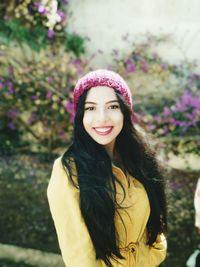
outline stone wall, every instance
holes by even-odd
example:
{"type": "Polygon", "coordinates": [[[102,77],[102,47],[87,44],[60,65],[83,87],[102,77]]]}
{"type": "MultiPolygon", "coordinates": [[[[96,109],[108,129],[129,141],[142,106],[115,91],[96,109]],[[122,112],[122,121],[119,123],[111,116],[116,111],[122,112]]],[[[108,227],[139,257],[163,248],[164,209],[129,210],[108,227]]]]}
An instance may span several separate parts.
{"type": "Polygon", "coordinates": [[[170,34],[171,39],[167,44],[156,47],[156,51],[164,57],[168,61],[173,63],[182,60],[187,60],[200,59],[200,15],[199,17],[200,4],[200,0],[142,0],[138,1],[134,0],[102,0],[98,1],[92,0],[75,0],[70,1],[69,8],[72,14],[69,20],[68,31],[75,32],[90,39],[86,42],[87,54],[90,57],[99,50],[104,53],[98,53],[91,63],[101,68],[112,63],[112,59],[111,54],[113,49],[117,49],[121,55],[129,53],[131,47],[130,42],[142,40],[142,36],[147,32],[157,35],[164,34],[170,34]],[[127,37],[127,33],[129,42],[123,40],[127,37]]]}

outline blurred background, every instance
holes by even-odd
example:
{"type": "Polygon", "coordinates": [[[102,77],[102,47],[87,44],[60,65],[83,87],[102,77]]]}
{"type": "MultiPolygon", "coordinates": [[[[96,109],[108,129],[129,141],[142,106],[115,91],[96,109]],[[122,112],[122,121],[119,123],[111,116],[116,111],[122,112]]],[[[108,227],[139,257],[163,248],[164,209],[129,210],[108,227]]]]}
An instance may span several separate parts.
{"type": "Polygon", "coordinates": [[[73,128],[73,118],[72,91],[78,78],[88,71],[97,68],[109,68],[121,74],[129,85],[133,93],[134,108],[139,120],[139,124],[149,137],[158,154],[166,174],[169,230],[168,237],[168,255],[163,267],[184,267],[189,256],[198,246],[200,242],[194,226],[194,213],[193,200],[196,183],[200,175],[200,60],[200,2],[196,0],[185,1],[181,0],[126,0],[122,1],[118,0],[70,0],[1,0],[0,5],[0,215],[0,267],[63,267],[54,227],[49,210],[46,195],[46,190],[54,159],[63,153],[70,144],[73,128]]]}

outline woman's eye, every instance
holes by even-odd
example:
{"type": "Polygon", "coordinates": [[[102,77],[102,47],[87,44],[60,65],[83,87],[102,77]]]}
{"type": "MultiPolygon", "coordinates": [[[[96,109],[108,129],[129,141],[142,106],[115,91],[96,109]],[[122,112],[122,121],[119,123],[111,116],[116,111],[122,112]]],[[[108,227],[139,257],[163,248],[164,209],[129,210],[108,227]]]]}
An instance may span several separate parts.
{"type": "Polygon", "coordinates": [[[87,110],[91,111],[95,109],[95,107],[86,107],[85,110],[87,110]]]}
{"type": "Polygon", "coordinates": [[[108,108],[114,109],[118,109],[119,107],[119,105],[112,105],[108,108]]]}

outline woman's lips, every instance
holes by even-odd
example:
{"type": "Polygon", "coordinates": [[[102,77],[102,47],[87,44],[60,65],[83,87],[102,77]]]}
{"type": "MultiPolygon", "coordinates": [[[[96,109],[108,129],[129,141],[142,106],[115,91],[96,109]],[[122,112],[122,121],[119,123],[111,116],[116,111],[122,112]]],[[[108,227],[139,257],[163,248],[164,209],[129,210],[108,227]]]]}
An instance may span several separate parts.
{"type": "Polygon", "coordinates": [[[97,127],[93,128],[96,133],[102,136],[106,136],[106,135],[110,134],[111,130],[112,132],[113,127],[111,126],[108,127],[108,126],[104,127],[97,127]]]}

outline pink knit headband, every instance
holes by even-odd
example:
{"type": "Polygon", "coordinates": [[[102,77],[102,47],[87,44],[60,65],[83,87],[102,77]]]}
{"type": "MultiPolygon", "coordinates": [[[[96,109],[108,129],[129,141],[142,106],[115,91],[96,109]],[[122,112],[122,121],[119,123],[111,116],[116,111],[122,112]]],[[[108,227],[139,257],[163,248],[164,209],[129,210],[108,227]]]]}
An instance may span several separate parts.
{"type": "Polygon", "coordinates": [[[87,90],[93,87],[100,86],[105,86],[113,88],[123,96],[125,101],[132,110],[132,97],[131,92],[128,86],[122,77],[118,74],[112,71],[103,69],[97,69],[99,70],[92,71],[88,73],[80,79],[78,81],[74,89],[73,95],[74,103],[74,108],[76,112],[80,96],[87,90]]]}

